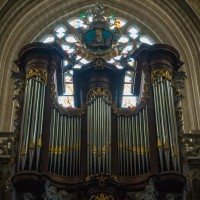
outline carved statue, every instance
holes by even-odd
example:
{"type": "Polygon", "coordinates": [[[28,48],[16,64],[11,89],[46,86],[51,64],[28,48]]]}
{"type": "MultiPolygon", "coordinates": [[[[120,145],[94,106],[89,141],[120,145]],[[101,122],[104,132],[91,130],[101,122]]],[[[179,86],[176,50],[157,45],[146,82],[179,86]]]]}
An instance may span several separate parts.
{"type": "Polygon", "coordinates": [[[47,180],[45,186],[45,191],[46,191],[45,195],[44,200],[70,200],[72,199],[72,195],[71,195],[66,192],[67,191],[61,190],[58,191],[56,187],[51,185],[50,186],[50,182],[51,181],[47,180]]]}
{"type": "Polygon", "coordinates": [[[135,200],[157,200],[158,192],[156,191],[153,183],[151,179],[148,185],[146,185],[146,186],[144,190],[144,191],[139,192],[135,194],[136,193],[130,192],[128,192],[127,195],[128,196],[132,199],[135,200]]]}
{"type": "Polygon", "coordinates": [[[171,193],[168,193],[165,197],[165,199],[163,200],[175,200],[175,195],[171,193]]]}

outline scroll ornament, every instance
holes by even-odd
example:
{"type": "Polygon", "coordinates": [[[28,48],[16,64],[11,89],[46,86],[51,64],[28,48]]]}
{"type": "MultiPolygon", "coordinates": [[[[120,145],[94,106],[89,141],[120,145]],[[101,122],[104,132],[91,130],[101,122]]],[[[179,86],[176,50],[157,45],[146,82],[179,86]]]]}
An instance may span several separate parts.
{"type": "Polygon", "coordinates": [[[46,84],[47,84],[47,69],[34,67],[35,68],[30,68],[26,73],[26,79],[32,79],[30,78],[40,77],[42,81],[46,84]]]}
{"type": "Polygon", "coordinates": [[[90,200],[114,200],[113,196],[101,193],[96,195],[91,196],[90,200]]]}
{"type": "Polygon", "coordinates": [[[157,70],[153,70],[151,74],[151,78],[152,82],[153,83],[158,80],[158,78],[162,77],[162,78],[167,80],[170,81],[172,80],[172,76],[171,72],[170,72],[166,70],[156,69],[157,70]]]}
{"type": "Polygon", "coordinates": [[[101,96],[105,97],[108,96],[111,102],[111,95],[109,91],[105,88],[101,87],[96,87],[98,88],[94,88],[90,90],[88,96],[89,98],[94,97],[96,97],[99,96],[97,97],[101,96]]]}

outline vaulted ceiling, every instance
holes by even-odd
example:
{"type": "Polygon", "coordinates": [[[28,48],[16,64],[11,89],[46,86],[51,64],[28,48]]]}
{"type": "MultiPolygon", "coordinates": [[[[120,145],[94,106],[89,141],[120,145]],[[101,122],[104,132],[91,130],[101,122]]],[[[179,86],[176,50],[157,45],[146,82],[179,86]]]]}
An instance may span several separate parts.
{"type": "MultiPolygon", "coordinates": [[[[200,61],[200,2],[197,0],[143,0],[102,0],[103,4],[108,7],[116,15],[124,18],[139,26],[143,31],[154,39],[156,43],[164,43],[174,46],[181,53],[181,59],[186,63],[183,67],[188,77],[184,91],[185,99],[183,103],[185,131],[198,129],[200,124],[200,67],[199,69],[200,61]]],[[[0,87],[0,132],[4,131],[12,131],[12,123],[14,112],[14,105],[12,101],[13,91],[13,83],[11,79],[11,70],[17,70],[13,62],[17,57],[18,52],[24,45],[37,40],[38,36],[46,33],[62,20],[70,18],[79,15],[85,11],[97,1],[93,0],[17,0],[1,0],[0,3],[0,87]]]]}

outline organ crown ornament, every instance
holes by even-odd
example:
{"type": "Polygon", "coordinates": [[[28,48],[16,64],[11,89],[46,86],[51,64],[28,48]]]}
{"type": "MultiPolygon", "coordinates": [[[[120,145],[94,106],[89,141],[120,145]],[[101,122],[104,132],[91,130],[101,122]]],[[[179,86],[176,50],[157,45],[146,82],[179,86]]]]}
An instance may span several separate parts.
{"type": "Polygon", "coordinates": [[[85,17],[85,22],[88,26],[88,28],[84,29],[83,28],[79,28],[79,37],[86,50],[89,54],[99,55],[103,55],[109,53],[112,49],[113,51],[113,45],[116,44],[120,36],[119,24],[116,20],[112,20],[112,16],[110,10],[104,7],[102,3],[98,1],[95,5],[95,6],[86,11],[84,15],[85,17]],[[111,27],[115,27],[112,30],[111,27]]]}

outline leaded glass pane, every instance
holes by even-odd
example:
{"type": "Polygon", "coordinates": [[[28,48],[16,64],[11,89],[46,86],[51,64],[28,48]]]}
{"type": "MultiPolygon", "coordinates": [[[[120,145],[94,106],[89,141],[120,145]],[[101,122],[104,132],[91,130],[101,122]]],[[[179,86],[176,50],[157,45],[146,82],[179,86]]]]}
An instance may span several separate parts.
{"type": "Polygon", "coordinates": [[[59,96],[58,99],[58,103],[64,107],[69,108],[75,107],[74,106],[74,97],[72,96],[59,96]]]}
{"type": "Polygon", "coordinates": [[[122,107],[129,108],[134,108],[136,105],[136,97],[132,96],[123,96],[122,105],[122,107]]]}
{"type": "Polygon", "coordinates": [[[154,42],[149,36],[143,35],[145,36],[141,36],[140,39],[141,42],[144,43],[151,45],[155,44],[154,43],[154,42]]]}
{"type": "Polygon", "coordinates": [[[55,39],[54,35],[46,35],[42,40],[43,43],[50,43],[54,41],[55,39]]]}

